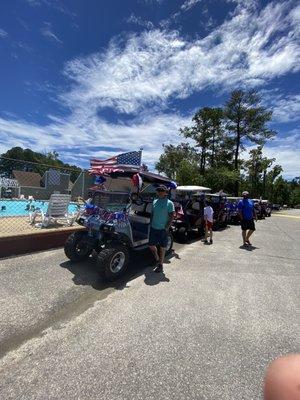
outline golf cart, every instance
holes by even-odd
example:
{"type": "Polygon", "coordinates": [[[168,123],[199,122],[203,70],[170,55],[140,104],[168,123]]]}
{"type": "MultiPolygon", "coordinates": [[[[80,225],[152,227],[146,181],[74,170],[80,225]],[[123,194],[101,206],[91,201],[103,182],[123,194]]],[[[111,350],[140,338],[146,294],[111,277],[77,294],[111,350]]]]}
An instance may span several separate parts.
{"type": "Polygon", "coordinates": [[[213,194],[207,194],[206,197],[206,201],[210,204],[214,211],[214,219],[213,230],[217,230],[221,228],[226,228],[228,223],[228,211],[226,206],[227,200],[227,195],[223,192],[221,190],[221,192],[213,194]]]}
{"type": "Polygon", "coordinates": [[[265,204],[261,202],[263,201],[260,199],[253,199],[255,214],[256,212],[256,217],[259,219],[265,219],[266,215],[266,211],[265,204]]]}
{"type": "MultiPolygon", "coordinates": [[[[124,274],[128,266],[131,252],[143,250],[148,247],[150,224],[150,219],[152,208],[152,199],[154,198],[156,186],[160,184],[168,185],[169,179],[159,175],[146,172],[139,172],[139,177],[143,181],[141,189],[134,188],[129,192],[103,190],[94,186],[90,192],[91,201],[86,212],[76,221],[87,229],[70,234],[65,244],[65,254],[72,261],[81,261],[86,259],[91,255],[95,258],[100,273],[107,281],[112,281],[124,274]],[[143,190],[148,193],[143,196],[143,190]]],[[[128,179],[130,187],[131,178],[136,174],[136,170],[128,170],[108,174],[112,179],[128,179]]],[[[166,255],[172,251],[173,237],[169,231],[166,255]]]]}
{"type": "Polygon", "coordinates": [[[177,187],[174,201],[176,214],[172,226],[174,235],[179,242],[186,243],[190,238],[193,231],[198,231],[199,235],[203,235],[204,233],[203,212],[204,208],[205,192],[212,190],[208,188],[200,186],[194,186],[179,186],[177,187]]]}
{"type": "Polygon", "coordinates": [[[262,203],[264,207],[265,216],[267,217],[271,217],[272,212],[272,208],[270,202],[267,200],[262,200],[262,203]]]}
{"type": "Polygon", "coordinates": [[[241,197],[229,197],[228,195],[227,200],[226,206],[228,213],[228,223],[233,224],[238,224],[240,223],[240,219],[238,209],[238,204],[241,199],[241,197]]]}

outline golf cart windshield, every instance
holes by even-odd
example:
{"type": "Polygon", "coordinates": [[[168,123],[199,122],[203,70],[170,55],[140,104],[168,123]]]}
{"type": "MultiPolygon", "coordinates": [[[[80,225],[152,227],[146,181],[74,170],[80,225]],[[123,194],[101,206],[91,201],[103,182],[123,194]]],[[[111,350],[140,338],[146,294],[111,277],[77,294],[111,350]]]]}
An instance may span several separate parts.
{"type": "Polygon", "coordinates": [[[226,196],[225,194],[221,195],[217,194],[208,194],[207,196],[206,194],[206,199],[212,203],[213,204],[217,204],[226,202],[226,196]]]}
{"type": "Polygon", "coordinates": [[[125,192],[120,192],[98,191],[94,191],[92,194],[92,203],[93,205],[106,210],[111,211],[120,211],[124,209],[128,205],[129,199],[129,194],[125,192]]]}

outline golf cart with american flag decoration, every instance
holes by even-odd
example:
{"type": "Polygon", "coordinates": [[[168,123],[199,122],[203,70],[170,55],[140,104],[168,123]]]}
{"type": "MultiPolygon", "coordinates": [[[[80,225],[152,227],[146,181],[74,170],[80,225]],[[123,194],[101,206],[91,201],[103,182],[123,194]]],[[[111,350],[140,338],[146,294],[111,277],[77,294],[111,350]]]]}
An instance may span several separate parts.
{"type": "MultiPolygon", "coordinates": [[[[132,167],[127,167],[118,165],[118,167],[102,169],[92,168],[91,172],[96,175],[96,185],[90,189],[91,200],[87,206],[86,211],[77,222],[87,229],[73,233],[69,236],[65,244],[65,254],[72,261],[81,261],[91,256],[96,259],[99,272],[105,280],[112,281],[117,279],[124,274],[127,269],[132,251],[140,251],[148,248],[152,204],[156,187],[161,184],[168,185],[172,182],[168,178],[132,167]],[[128,183],[128,190],[118,191],[112,191],[103,185],[108,181],[107,186],[114,180],[128,183]]],[[[173,237],[169,231],[166,253],[171,253],[173,244],[173,237]]]]}
{"type": "Polygon", "coordinates": [[[205,231],[203,214],[205,199],[205,194],[212,189],[202,186],[188,185],[186,186],[178,186],[176,189],[174,201],[176,214],[172,224],[174,237],[181,243],[186,243],[193,237],[193,233],[197,232],[199,236],[203,236],[205,231]]]}

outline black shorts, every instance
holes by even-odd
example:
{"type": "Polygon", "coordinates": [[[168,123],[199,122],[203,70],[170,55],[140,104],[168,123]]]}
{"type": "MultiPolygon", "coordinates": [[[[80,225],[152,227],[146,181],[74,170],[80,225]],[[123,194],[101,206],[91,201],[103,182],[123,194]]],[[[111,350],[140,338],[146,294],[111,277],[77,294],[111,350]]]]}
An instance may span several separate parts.
{"type": "Polygon", "coordinates": [[[159,246],[165,248],[167,247],[168,241],[168,234],[166,230],[165,229],[159,230],[155,229],[151,227],[150,230],[149,241],[149,245],[152,246],[159,246]]]}
{"type": "Polygon", "coordinates": [[[255,230],[255,224],[253,219],[249,220],[247,220],[243,219],[241,222],[241,228],[243,231],[248,230],[256,231],[255,230]]]}

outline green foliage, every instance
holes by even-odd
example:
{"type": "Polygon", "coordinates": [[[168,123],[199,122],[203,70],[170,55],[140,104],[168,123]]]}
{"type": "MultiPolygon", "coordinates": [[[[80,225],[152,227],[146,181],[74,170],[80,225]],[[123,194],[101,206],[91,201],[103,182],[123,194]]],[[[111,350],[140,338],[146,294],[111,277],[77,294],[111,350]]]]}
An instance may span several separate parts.
{"type": "MultiPolygon", "coordinates": [[[[196,147],[199,149],[200,171],[203,175],[208,167],[214,167],[218,161],[226,159],[226,153],[228,156],[229,142],[225,135],[223,123],[224,114],[222,108],[214,108],[204,107],[197,112],[192,119],[194,123],[192,126],[180,129],[181,134],[185,137],[193,139],[196,143],[196,147]]],[[[229,154],[229,159],[232,157],[229,154]]]]}
{"type": "MultiPolygon", "coordinates": [[[[269,159],[263,156],[263,146],[258,146],[257,148],[250,150],[250,158],[244,163],[244,167],[247,172],[248,189],[251,193],[253,197],[265,197],[269,184],[272,183],[268,177],[267,171],[271,166],[276,159],[269,159]]],[[[274,177],[275,171],[270,176],[274,177]]]]}
{"type": "Polygon", "coordinates": [[[290,203],[290,199],[292,191],[289,183],[280,176],[275,180],[271,199],[272,202],[282,204],[280,205],[288,204],[290,203]]]}
{"type": "Polygon", "coordinates": [[[267,123],[272,119],[272,111],[269,111],[261,105],[261,99],[255,91],[250,91],[236,90],[231,93],[230,99],[226,103],[224,110],[224,114],[226,121],[226,129],[231,136],[234,142],[234,168],[238,171],[240,150],[244,150],[245,141],[253,142],[259,145],[263,145],[266,140],[274,136],[275,132],[271,130],[267,127],[267,123]]]}
{"type": "Polygon", "coordinates": [[[199,110],[193,117],[191,126],[181,128],[180,133],[186,138],[195,142],[194,148],[190,143],[182,143],[177,146],[171,145],[163,145],[164,151],[156,165],[157,170],[166,174],[180,184],[200,185],[209,186],[214,192],[222,189],[229,194],[239,194],[244,190],[248,190],[253,198],[258,197],[264,197],[275,203],[296,205],[300,203],[300,177],[295,178],[291,183],[286,181],[281,177],[282,169],[280,165],[274,165],[275,159],[269,159],[263,155],[263,147],[267,139],[272,138],[276,133],[268,128],[267,124],[271,120],[272,112],[261,106],[261,98],[253,91],[236,90],[232,92],[230,97],[223,108],[213,108],[205,107],[199,110]],[[250,151],[248,161],[240,160],[240,152],[244,150],[246,143],[254,143],[259,145],[250,151]]]}
{"type": "Polygon", "coordinates": [[[155,166],[158,171],[165,174],[174,180],[178,180],[178,174],[180,174],[181,164],[182,161],[186,160],[196,166],[199,158],[197,153],[193,147],[186,143],[182,143],[176,146],[171,144],[169,145],[163,145],[164,153],[160,157],[158,161],[155,166]]]}
{"type": "Polygon", "coordinates": [[[290,196],[290,200],[289,202],[291,206],[295,206],[300,205],[300,184],[298,183],[294,184],[293,180],[291,184],[290,183],[291,192],[290,196]]]}
{"type": "Polygon", "coordinates": [[[194,163],[186,159],[183,159],[179,164],[178,166],[176,180],[179,185],[198,185],[200,184],[200,180],[199,167],[194,163]]]}
{"type": "Polygon", "coordinates": [[[213,192],[218,192],[222,189],[226,193],[230,194],[234,193],[235,186],[237,181],[240,182],[240,177],[239,172],[232,169],[229,169],[225,167],[220,167],[222,168],[210,169],[208,170],[202,182],[203,185],[211,188],[213,192]]]}

